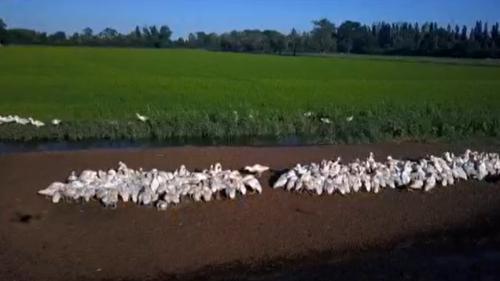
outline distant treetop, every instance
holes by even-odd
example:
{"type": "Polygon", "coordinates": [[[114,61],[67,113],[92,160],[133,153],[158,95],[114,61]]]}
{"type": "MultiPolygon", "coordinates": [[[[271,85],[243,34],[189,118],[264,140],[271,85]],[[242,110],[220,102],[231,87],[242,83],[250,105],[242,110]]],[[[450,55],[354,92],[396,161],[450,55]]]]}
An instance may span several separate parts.
{"type": "Polygon", "coordinates": [[[171,39],[172,31],[167,25],[137,27],[127,34],[122,34],[112,28],[108,27],[97,33],[88,27],[70,36],[61,31],[51,34],[25,29],[7,29],[7,24],[0,18],[0,41],[1,45],[12,44],[27,44],[77,46],[149,47],[154,48],[199,48],[217,51],[264,53],[296,55],[302,53],[343,53],[430,56],[471,57],[485,57],[500,58],[499,22],[490,26],[485,22],[478,21],[470,30],[465,26],[439,26],[434,22],[416,23],[402,22],[394,23],[380,22],[369,25],[347,20],[337,26],[327,18],[312,21],[313,26],[312,30],[300,33],[294,28],[288,35],[274,30],[235,30],[219,34],[200,32],[192,33],[186,38],[171,39]]]}

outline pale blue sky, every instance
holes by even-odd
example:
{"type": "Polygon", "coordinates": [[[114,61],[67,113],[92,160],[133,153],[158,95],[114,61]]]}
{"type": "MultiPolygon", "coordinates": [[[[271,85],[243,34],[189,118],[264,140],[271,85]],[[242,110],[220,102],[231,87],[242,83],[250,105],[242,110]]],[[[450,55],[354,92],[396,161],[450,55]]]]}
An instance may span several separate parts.
{"type": "Polygon", "coordinates": [[[461,24],[472,25],[476,19],[490,22],[500,22],[500,0],[356,0],[352,1],[320,0],[166,0],[51,0],[0,0],[0,17],[11,27],[31,28],[42,31],[53,32],[60,30],[70,33],[81,30],[88,26],[98,32],[109,26],[123,32],[131,31],[135,26],[168,24],[174,32],[174,37],[183,36],[195,31],[222,32],[237,29],[255,28],[262,29],[275,29],[287,33],[293,26],[301,31],[310,29],[312,20],[325,17],[337,23],[347,19],[370,23],[381,21],[408,21],[413,22],[436,21],[440,24],[461,24]]]}

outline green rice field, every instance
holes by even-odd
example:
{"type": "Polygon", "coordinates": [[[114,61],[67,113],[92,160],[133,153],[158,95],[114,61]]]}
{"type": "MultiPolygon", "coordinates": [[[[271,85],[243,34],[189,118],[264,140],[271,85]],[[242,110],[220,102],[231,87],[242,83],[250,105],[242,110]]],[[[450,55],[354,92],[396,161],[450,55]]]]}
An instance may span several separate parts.
{"type": "Polygon", "coordinates": [[[10,124],[0,125],[0,140],[91,139],[124,139],[217,138],[304,136],[331,143],[399,139],[424,139],[484,136],[493,137],[500,135],[500,65],[483,65],[440,62],[339,57],[296,57],[223,53],[194,50],[172,50],[54,47],[0,47],[0,115],[17,114],[21,116],[30,116],[47,122],[56,117],[64,121],[59,127],[50,125],[40,128],[10,124]],[[144,124],[136,119],[135,112],[147,115],[151,120],[144,124]],[[326,118],[332,122],[322,122],[326,118]]]}

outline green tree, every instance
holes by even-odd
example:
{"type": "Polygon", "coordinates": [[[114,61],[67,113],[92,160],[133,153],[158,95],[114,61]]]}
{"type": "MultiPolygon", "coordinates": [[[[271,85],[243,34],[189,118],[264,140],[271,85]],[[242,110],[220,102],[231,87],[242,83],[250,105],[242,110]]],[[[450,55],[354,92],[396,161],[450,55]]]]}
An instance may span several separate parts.
{"type": "Polygon", "coordinates": [[[196,48],[197,46],[197,36],[193,33],[189,33],[187,41],[188,46],[191,48],[196,48]]]}
{"type": "Polygon", "coordinates": [[[71,43],[71,44],[75,44],[77,45],[81,44],[81,37],[79,33],[77,32],[76,32],[72,34],[69,39],[71,43]]]}
{"type": "Polygon", "coordinates": [[[464,25],[462,28],[460,38],[460,40],[465,41],[468,39],[468,34],[467,36],[468,30],[467,32],[467,27],[464,25]]]}
{"type": "Polygon", "coordinates": [[[166,25],[162,25],[160,28],[158,36],[160,43],[160,47],[164,47],[169,46],[171,42],[170,38],[172,34],[172,33],[171,29],[167,26],[166,25]]]}
{"type": "Polygon", "coordinates": [[[378,43],[380,48],[384,49],[388,49],[392,47],[392,28],[390,24],[385,23],[381,23],[378,29],[379,29],[378,34],[378,43]]]}
{"type": "Polygon", "coordinates": [[[94,44],[94,40],[93,31],[90,27],[87,27],[82,30],[82,35],[81,33],[80,39],[82,43],[83,44],[88,45],[92,45],[94,44]]]}
{"type": "Polygon", "coordinates": [[[142,33],[143,37],[146,41],[150,41],[151,39],[151,33],[149,28],[147,27],[143,27],[142,29],[142,33]]]}
{"type": "Polygon", "coordinates": [[[136,26],[134,33],[135,38],[139,39],[139,38],[143,37],[142,36],[139,26],[136,26]]]}
{"type": "Polygon", "coordinates": [[[115,29],[111,28],[107,27],[109,28],[106,28],[98,34],[101,39],[107,40],[111,40],[115,39],[118,35],[118,33],[115,29]]]}
{"type": "Polygon", "coordinates": [[[54,44],[58,44],[58,45],[66,43],[66,38],[67,40],[66,33],[62,31],[58,31],[53,34],[49,35],[48,38],[49,43],[54,44]]]}
{"type": "Polygon", "coordinates": [[[3,45],[7,44],[8,39],[6,38],[8,37],[7,26],[5,22],[0,17],[0,44],[3,45]]]}
{"type": "Polygon", "coordinates": [[[286,38],[284,35],[277,31],[273,30],[265,30],[263,33],[265,36],[267,40],[267,45],[270,49],[271,52],[281,54],[286,47],[286,38]]]}
{"type": "Polygon", "coordinates": [[[195,37],[195,41],[194,43],[196,47],[201,48],[206,48],[207,34],[204,32],[196,32],[195,37]]]}
{"type": "Polygon", "coordinates": [[[93,30],[89,27],[87,27],[83,29],[83,36],[85,36],[87,38],[91,38],[93,35],[93,30]]]}
{"type": "Polygon", "coordinates": [[[313,29],[300,34],[294,29],[286,36],[275,30],[235,30],[221,34],[200,32],[190,34],[187,40],[180,38],[173,43],[171,39],[172,32],[168,26],[148,26],[141,29],[137,26],[127,34],[121,34],[112,28],[107,28],[95,36],[92,29],[87,27],[80,33],[75,33],[68,38],[64,32],[57,32],[48,36],[44,33],[28,29],[12,28],[8,29],[4,21],[0,19],[0,43],[25,44],[89,45],[108,46],[137,46],[162,48],[172,46],[180,47],[201,48],[226,51],[243,52],[275,53],[280,54],[285,50],[294,55],[300,52],[333,52],[337,51],[357,53],[394,55],[419,55],[469,57],[500,57],[500,45],[499,24],[495,23],[489,28],[487,23],[479,21],[469,30],[465,27],[453,26],[439,26],[434,22],[426,22],[421,26],[407,22],[395,23],[376,22],[370,26],[353,21],[344,21],[337,29],[335,25],[327,19],[321,19],[313,22],[313,29]]]}
{"type": "Polygon", "coordinates": [[[206,42],[206,48],[210,50],[220,50],[220,40],[219,36],[215,33],[211,33],[207,35],[206,42]]]}
{"type": "Polygon", "coordinates": [[[293,28],[288,36],[288,47],[291,51],[294,57],[295,55],[296,57],[297,50],[300,49],[302,41],[301,37],[295,29],[296,28],[293,28]]]}
{"type": "MultiPolygon", "coordinates": [[[[360,43],[361,36],[366,36],[361,29],[361,24],[358,22],[348,21],[344,21],[339,27],[337,32],[338,40],[338,47],[339,51],[350,53],[353,49],[355,40],[356,40],[360,43]]],[[[357,49],[361,49],[361,46],[357,46],[356,50],[357,49]]]]}
{"type": "Polygon", "coordinates": [[[314,26],[312,32],[312,38],[314,45],[316,45],[318,51],[323,53],[328,52],[335,52],[337,48],[336,40],[335,35],[336,29],[334,24],[327,19],[324,18],[317,21],[313,21],[314,26]]]}
{"type": "Polygon", "coordinates": [[[495,46],[500,47],[500,38],[499,27],[499,23],[495,23],[492,27],[491,33],[492,41],[497,45],[495,46]]]}

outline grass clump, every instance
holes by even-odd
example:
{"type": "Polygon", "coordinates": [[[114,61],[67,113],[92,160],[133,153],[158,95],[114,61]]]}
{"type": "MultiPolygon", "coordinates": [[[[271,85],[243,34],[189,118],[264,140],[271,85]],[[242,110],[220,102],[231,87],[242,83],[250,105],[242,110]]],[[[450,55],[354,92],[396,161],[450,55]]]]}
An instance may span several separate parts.
{"type": "Polygon", "coordinates": [[[194,138],[199,139],[228,140],[251,138],[288,138],[292,136],[323,143],[354,142],[369,142],[394,139],[460,138],[474,136],[498,136],[500,132],[500,67],[463,64],[424,63],[407,61],[336,58],[292,57],[222,53],[191,50],[165,50],[32,47],[0,48],[0,115],[15,114],[34,117],[48,122],[53,118],[63,119],[63,123],[57,127],[49,125],[41,128],[26,127],[9,124],[0,126],[0,140],[33,140],[146,139],[161,140],[194,138]],[[144,124],[135,119],[135,111],[147,116],[151,119],[144,124]],[[348,116],[353,116],[353,121],[347,121],[348,116]],[[331,123],[321,122],[326,117],[331,123]]]}

